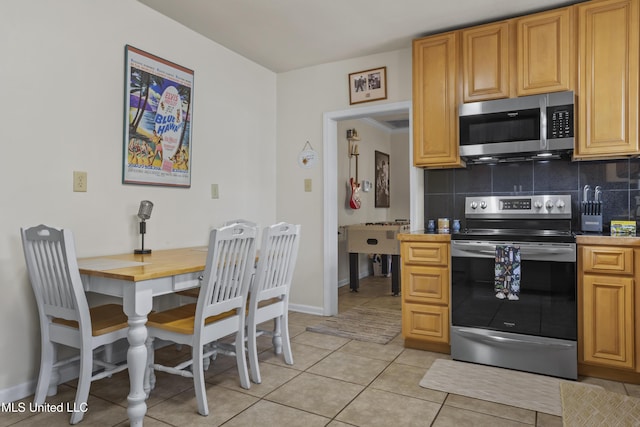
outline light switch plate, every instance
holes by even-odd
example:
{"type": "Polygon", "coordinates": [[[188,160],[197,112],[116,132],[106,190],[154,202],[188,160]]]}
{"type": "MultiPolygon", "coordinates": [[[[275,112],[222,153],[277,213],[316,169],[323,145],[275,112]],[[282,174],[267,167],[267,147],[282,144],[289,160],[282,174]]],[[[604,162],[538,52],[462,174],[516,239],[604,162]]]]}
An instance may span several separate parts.
{"type": "Polygon", "coordinates": [[[311,192],[312,190],[312,179],[305,179],[304,182],[304,191],[307,192],[311,192]]]}
{"type": "Polygon", "coordinates": [[[211,184],[211,198],[214,199],[218,199],[219,197],[219,189],[218,184],[211,184]]]}

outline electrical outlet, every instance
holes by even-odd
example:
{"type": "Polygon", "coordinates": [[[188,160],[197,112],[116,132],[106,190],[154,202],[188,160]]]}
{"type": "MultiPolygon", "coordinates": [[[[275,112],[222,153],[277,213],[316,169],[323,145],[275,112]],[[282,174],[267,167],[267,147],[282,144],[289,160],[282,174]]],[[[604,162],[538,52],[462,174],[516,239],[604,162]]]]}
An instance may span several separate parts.
{"type": "Polygon", "coordinates": [[[218,184],[211,184],[211,198],[214,199],[218,199],[219,197],[219,191],[218,184]]]}
{"type": "Polygon", "coordinates": [[[74,171],[73,174],[73,191],[76,192],[86,192],[87,190],[87,172],[79,171],[74,171]]]}
{"type": "Polygon", "coordinates": [[[311,192],[312,190],[312,179],[305,179],[304,182],[304,191],[307,192],[311,192]]]}

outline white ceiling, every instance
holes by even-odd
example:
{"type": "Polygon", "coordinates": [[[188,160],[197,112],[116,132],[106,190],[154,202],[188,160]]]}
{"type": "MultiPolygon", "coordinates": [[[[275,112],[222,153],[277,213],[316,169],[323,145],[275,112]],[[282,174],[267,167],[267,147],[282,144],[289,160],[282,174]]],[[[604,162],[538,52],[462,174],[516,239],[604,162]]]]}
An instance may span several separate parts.
{"type": "MultiPolygon", "coordinates": [[[[575,3],[585,0],[348,0],[137,0],[142,3],[231,50],[277,73],[342,60],[411,47],[411,40],[425,35],[575,3]]],[[[399,116],[369,118],[370,123],[375,123],[390,131],[407,130],[409,125],[408,112],[399,116]]]]}
{"type": "Polygon", "coordinates": [[[410,47],[412,39],[425,35],[578,2],[573,0],[330,0],[138,0],[150,7],[237,53],[277,73],[352,58],[410,47]]]}

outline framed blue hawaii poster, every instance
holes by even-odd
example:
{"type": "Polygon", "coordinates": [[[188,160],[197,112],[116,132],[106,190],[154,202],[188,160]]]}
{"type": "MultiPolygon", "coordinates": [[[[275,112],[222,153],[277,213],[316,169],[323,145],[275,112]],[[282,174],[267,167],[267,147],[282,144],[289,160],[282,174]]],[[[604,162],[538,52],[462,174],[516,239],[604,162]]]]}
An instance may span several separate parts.
{"type": "Polygon", "coordinates": [[[194,71],[128,45],[125,48],[125,111],[123,173],[123,183],[183,187],[191,187],[191,132],[194,71]]]}

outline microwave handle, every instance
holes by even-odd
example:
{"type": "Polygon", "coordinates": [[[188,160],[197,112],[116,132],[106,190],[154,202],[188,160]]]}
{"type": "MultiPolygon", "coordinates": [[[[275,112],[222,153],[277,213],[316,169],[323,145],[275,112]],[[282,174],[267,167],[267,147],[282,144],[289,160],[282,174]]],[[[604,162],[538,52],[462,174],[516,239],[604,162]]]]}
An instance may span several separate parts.
{"type": "Polygon", "coordinates": [[[548,127],[547,118],[547,106],[549,102],[548,95],[546,96],[540,97],[540,150],[548,150],[549,146],[547,138],[547,125],[548,127]]]}

